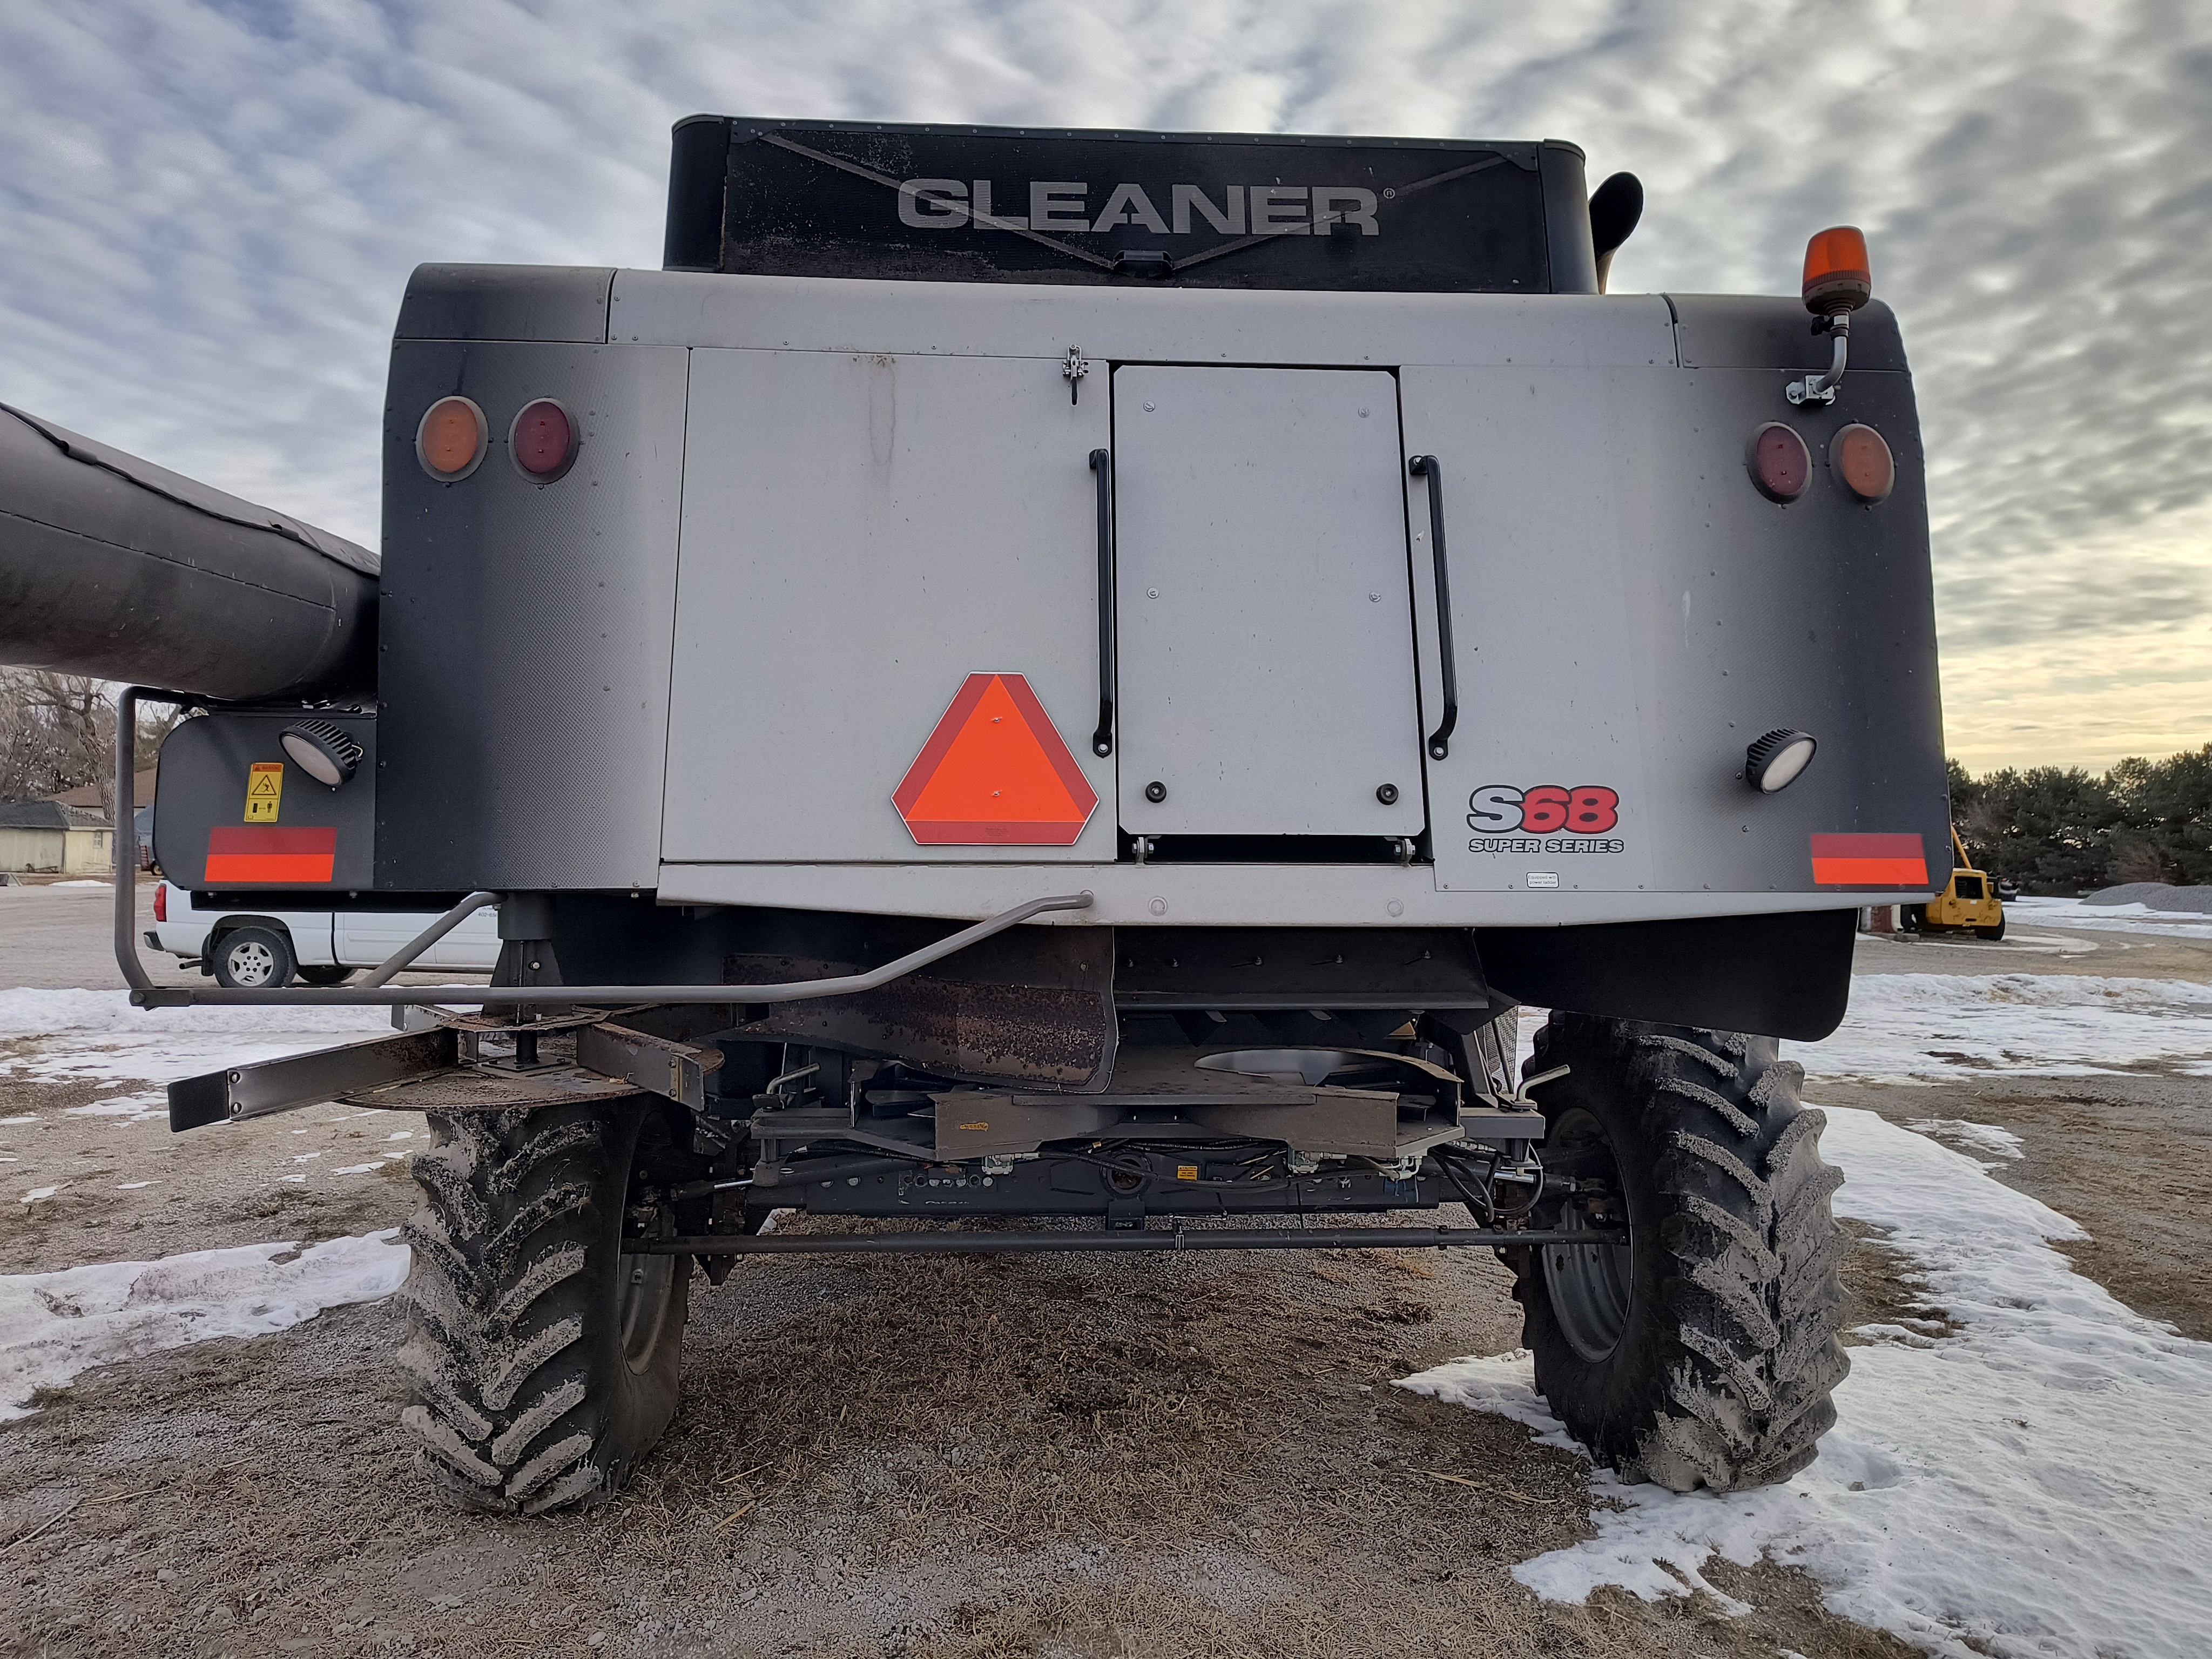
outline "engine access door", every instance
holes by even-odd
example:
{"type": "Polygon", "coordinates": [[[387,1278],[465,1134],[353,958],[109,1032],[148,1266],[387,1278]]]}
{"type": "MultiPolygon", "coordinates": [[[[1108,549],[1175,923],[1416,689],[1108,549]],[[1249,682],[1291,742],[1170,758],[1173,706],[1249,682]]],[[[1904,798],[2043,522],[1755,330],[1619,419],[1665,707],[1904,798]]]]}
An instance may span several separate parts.
{"type": "Polygon", "coordinates": [[[1417,836],[1425,826],[1422,757],[1396,391],[1394,375],[1371,371],[1127,366],[1114,374],[1120,824],[1132,835],[1225,836],[1417,836]]]}

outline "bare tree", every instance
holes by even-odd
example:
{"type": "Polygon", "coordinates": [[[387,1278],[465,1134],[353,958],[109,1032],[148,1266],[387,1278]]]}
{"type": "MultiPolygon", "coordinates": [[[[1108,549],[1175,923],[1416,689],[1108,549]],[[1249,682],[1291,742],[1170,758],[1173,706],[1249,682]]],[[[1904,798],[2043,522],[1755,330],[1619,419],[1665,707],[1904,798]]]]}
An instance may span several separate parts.
{"type": "Polygon", "coordinates": [[[111,763],[117,710],[104,682],[38,669],[0,666],[0,799],[15,799],[49,796],[88,785],[97,786],[102,811],[111,824],[118,823],[111,763]]]}

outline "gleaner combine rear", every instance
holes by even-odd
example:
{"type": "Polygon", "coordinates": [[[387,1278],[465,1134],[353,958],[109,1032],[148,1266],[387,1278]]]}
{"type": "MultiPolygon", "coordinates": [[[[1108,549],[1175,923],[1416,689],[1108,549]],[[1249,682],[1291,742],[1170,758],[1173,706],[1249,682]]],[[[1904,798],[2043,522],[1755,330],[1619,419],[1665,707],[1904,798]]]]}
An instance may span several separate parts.
{"type": "Polygon", "coordinates": [[[389,370],[382,559],[25,417],[1,422],[0,656],[130,680],[194,708],[161,750],[158,858],[199,908],[498,909],[505,950],[491,988],[394,987],[404,952],[359,986],[278,992],[155,988],[138,966],[122,860],[117,945],[139,1004],[388,1003],[394,1036],[174,1085],[178,1130],[330,1099],[430,1116],[404,1351],[425,1470],[469,1504],[538,1511],[611,1492],[672,1413],[689,1280],[750,1252],[1494,1246],[1514,1267],[1540,1385],[1572,1431],[1628,1478],[1725,1489],[1778,1480],[1812,1459],[1843,1372],[1834,1183],[1775,1039],[1824,1036],[1844,1008],[1856,906],[1925,899],[1950,860],[1920,447],[1906,362],[1854,230],[1815,237],[1800,299],[1604,295],[1642,192],[1625,174],[1590,198],[1571,145],[869,126],[698,118],[677,128],[663,270],[422,266],[404,300],[389,370]],[[1516,1082],[1515,1007],[1553,1010],[1516,1082]],[[868,1224],[759,1232],[778,1208],[868,1224]],[[1357,1223],[1454,1205],[1473,1225],[1357,1223]]]}

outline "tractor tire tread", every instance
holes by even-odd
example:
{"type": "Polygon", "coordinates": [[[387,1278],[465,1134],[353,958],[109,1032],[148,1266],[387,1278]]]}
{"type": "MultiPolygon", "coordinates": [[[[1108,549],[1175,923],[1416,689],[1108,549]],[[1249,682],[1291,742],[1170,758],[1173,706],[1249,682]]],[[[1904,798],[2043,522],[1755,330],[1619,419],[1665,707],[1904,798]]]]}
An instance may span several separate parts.
{"type": "Polygon", "coordinates": [[[610,1455],[606,1404],[594,1396],[586,1338],[594,1281],[586,1268],[605,1220],[597,1184],[604,1180],[603,1123],[590,1104],[537,1109],[431,1115],[437,1144],[412,1166],[426,1204],[403,1228],[414,1260],[401,1299],[409,1329],[399,1356],[414,1395],[401,1419],[415,1440],[418,1468],[435,1490],[469,1508],[503,1513],[533,1513],[604,1496],[621,1476],[627,1454],[610,1455]]]}
{"type": "MultiPolygon", "coordinates": [[[[1815,1456],[1819,1437],[1835,1420],[1831,1393],[1850,1368],[1838,1338],[1845,1308],[1839,1273],[1848,1240],[1833,1218],[1830,1198],[1843,1178],[1818,1153],[1823,1115],[1798,1103],[1802,1068],[1777,1057],[1771,1039],[1554,1012],[1536,1037],[1530,1076],[1563,1064],[1616,1080],[1640,1103],[1638,1130],[1651,1152],[1661,1212],[1643,1233],[1661,1250],[1659,1351],[1638,1369],[1650,1408],[1632,1432],[1613,1419],[1577,1425],[1572,1401],[1553,1400],[1553,1410],[1624,1477],[1686,1492],[1702,1486],[1722,1492],[1788,1479],[1815,1456]]],[[[1546,1295],[1532,1251],[1515,1287],[1524,1306],[1546,1295]]],[[[1540,1388],[1546,1386],[1546,1348],[1536,1342],[1540,1388]]]]}

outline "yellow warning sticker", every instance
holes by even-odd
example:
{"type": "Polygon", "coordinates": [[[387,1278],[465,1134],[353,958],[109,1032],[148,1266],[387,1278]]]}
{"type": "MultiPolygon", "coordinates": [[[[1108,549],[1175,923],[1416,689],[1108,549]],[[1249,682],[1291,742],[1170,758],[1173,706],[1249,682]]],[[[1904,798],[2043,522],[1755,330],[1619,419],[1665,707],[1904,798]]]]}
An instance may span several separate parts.
{"type": "Polygon", "coordinates": [[[244,821],[247,823],[275,823],[278,820],[284,768],[282,763],[258,763],[252,764],[244,810],[244,821]]]}
{"type": "Polygon", "coordinates": [[[1176,1169],[1176,1178],[1181,1181],[1196,1182],[1200,1177],[1199,1166],[1189,1164],[1179,1164],[1176,1169]]]}

